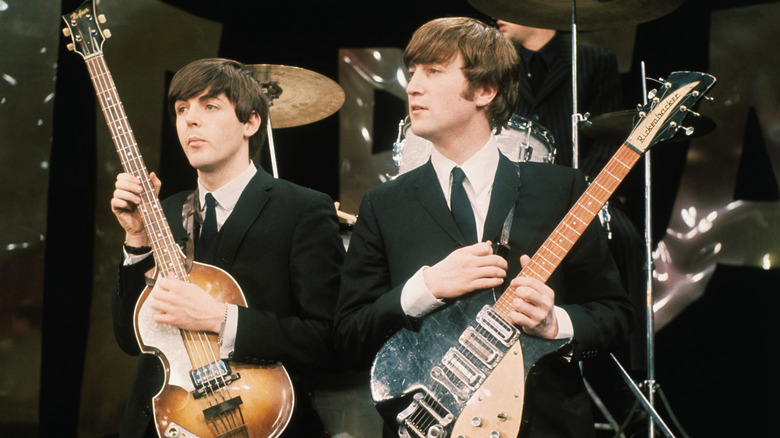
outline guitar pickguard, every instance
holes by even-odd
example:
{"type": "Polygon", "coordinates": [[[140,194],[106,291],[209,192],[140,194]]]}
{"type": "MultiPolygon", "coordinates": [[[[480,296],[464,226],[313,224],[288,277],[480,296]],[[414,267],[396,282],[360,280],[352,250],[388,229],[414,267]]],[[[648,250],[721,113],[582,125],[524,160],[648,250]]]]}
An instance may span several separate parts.
{"type": "Polygon", "coordinates": [[[191,367],[191,363],[179,329],[168,324],[160,324],[153,320],[154,313],[148,300],[139,300],[138,304],[136,325],[137,333],[137,339],[142,339],[144,344],[152,346],[158,351],[164,353],[170,371],[168,375],[168,384],[180,387],[188,392],[192,392],[195,388],[187,372],[191,367]]]}

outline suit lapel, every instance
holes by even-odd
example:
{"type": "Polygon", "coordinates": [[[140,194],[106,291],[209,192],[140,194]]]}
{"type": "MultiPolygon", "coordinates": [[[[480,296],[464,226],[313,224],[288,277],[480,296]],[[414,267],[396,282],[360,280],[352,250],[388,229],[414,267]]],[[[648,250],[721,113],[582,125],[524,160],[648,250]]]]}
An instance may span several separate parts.
{"type": "Polygon", "coordinates": [[[215,258],[216,264],[224,269],[229,269],[233,262],[241,242],[246,234],[254,223],[271,196],[271,188],[272,177],[262,169],[258,168],[258,172],[249,182],[239,198],[234,209],[221,229],[218,237],[215,258]]]}
{"type": "Polygon", "coordinates": [[[490,204],[485,222],[482,241],[489,240],[495,243],[499,238],[506,217],[514,206],[516,202],[520,185],[520,180],[518,176],[518,169],[517,165],[501,154],[498,167],[492,189],[490,204]]]}
{"type": "Polygon", "coordinates": [[[433,166],[429,160],[416,174],[416,179],[414,182],[417,200],[421,205],[446,233],[459,242],[464,242],[465,240],[455,222],[443,194],[433,166]]]}
{"type": "MultiPolygon", "coordinates": [[[[501,154],[492,189],[490,204],[483,231],[482,241],[489,240],[495,241],[499,236],[507,215],[516,202],[520,185],[518,175],[517,165],[501,154]]],[[[463,243],[464,239],[452,216],[450,209],[447,205],[432,165],[428,161],[416,176],[415,184],[417,200],[421,205],[446,233],[459,242],[463,243]]]]}

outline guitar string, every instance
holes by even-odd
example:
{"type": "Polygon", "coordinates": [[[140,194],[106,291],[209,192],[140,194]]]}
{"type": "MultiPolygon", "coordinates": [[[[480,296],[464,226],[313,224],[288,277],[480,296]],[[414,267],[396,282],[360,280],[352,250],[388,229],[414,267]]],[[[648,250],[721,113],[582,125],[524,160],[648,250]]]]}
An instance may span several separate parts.
{"type": "MultiPolygon", "coordinates": [[[[162,259],[160,264],[160,275],[166,275],[172,271],[180,280],[189,281],[188,276],[181,263],[176,263],[174,258],[178,250],[167,227],[167,223],[161,213],[158,200],[154,194],[154,188],[140,154],[137,150],[137,143],[134,138],[109,71],[102,56],[96,56],[86,60],[87,67],[101,103],[101,108],[108,123],[125,171],[139,177],[143,189],[141,195],[143,201],[140,210],[146,224],[155,225],[149,229],[162,230],[148,233],[156,256],[162,259]]],[[[198,335],[200,343],[204,350],[207,345],[216,363],[216,358],[213,347],[203,332],[198,335]]],[[[190,331],[181,330],[185,343],[197,347],[197,342],[190,331]]],[[[229,399],[230,395],[229,390],[223,390],[222,399],[229,399]]],[[[221,387],[226,388],[224,377],[220,374],[221,387]]],[[[207,393],[211,392],[207,386],[207,393]]]]}

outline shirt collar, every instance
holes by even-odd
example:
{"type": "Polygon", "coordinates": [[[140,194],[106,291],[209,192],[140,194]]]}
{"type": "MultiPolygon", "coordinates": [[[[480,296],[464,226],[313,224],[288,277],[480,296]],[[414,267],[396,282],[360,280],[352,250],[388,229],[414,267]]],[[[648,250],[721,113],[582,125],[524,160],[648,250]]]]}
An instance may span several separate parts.
{"type": "MultiPolygon", "coordinates": [[[[498,144],[495,135],[491,134],[489,139],[485,145],[475,154],[465,162],[459,166],[464,172],[475,193],[478,194],[491,187],[499,161],[499,155],[498,144]]],[[[453,168],[458,166],[455,162],[449,159],[436,150],[436,148],[432,148],[431,161],[440,184],[447,194],[451,179],[450,175],[453,168]]]]}
{"type": "MultiPolygon", "coordinates": [[[[257,172],[257,168],[251,160],[246,170],[235,178],[215,191],[211,192],[215,199],[219,207],[226,211],[232,211],[245,188],[257,172]]],[[[205,212],[205,196],[208,192],[202,184],[198,180],[199,202],[202,207],[201,212],[205,212]]]]}

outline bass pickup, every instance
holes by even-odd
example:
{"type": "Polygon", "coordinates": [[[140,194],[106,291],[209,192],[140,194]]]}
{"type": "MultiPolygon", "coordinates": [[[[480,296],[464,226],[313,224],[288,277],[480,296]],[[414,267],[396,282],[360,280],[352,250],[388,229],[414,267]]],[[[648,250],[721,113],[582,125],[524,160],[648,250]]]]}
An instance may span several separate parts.
{"type": "Polygon", "coordinates": [[[228,385],[234,381],[240,379],[240,373],[232,374],[230,367],[227,362],[223,360],[219,360],[194,370],[190,371],[190,376],[195,388],[193,392],[193,398],[198,399],[218,389],[228,385]]]}

